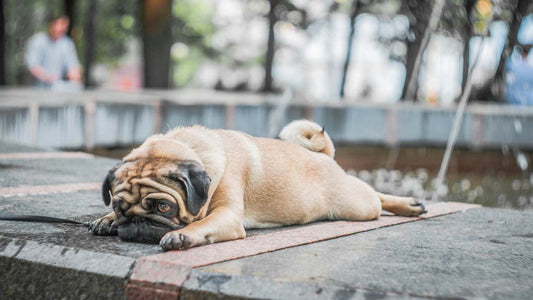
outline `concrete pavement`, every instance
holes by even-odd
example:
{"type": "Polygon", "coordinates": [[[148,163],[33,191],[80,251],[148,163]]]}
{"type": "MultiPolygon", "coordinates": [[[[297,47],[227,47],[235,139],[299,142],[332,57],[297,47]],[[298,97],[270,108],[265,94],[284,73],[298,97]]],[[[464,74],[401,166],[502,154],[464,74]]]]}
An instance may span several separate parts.
{"type": "MultiPolygon", "coordinates": [[[[244,298],[277,299],[432,299],[437,298],[460,299],[533,299],[533,287],[530,283],[533,272],[533,214],[529,212],[483,208],[466,204],[443,203],[428,205],[429,214],[424,218],[406,218],[385,216],[374,222],[324,222],[307,225],[248,231],[248,239],[165,253],[156,245],[125,243],[114,237],[98,237],[88,233],[84,227],[73,225],[12,222],[0,222],[0,298],[75,299],[116,298],[141,299],[240,299],[244,298]]],[[[99,183],[115,160],[76,153],[56,152],[2,143],[0,147],[0,214],[38,214],[84,221],[90,221],[108,212],[100,198],[99,183]]]]}

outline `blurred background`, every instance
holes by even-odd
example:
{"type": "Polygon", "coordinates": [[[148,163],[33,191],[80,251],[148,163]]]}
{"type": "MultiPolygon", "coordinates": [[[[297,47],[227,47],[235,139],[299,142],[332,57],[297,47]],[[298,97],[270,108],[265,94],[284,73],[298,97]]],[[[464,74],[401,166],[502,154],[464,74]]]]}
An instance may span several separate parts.
{"type": "Polygon", "coordinates": [[[530,165],[533,146],[533,56],[529,55],[533,38],[533,6],[530,0],[447,0],[424,1],[404,0],[133,0],[115,1],[93,0],[0,0],[0,128],[0,141],[61,149],[82,149],[103,155],[120,157],[151,134],[180,125],[201,124],[211,127],[235,129],[256,135],[274,137],[284,124],[293,119],[308,118],[324,124],[338,146],[337,160],[344,168],[383,191],[428,198],[434,190],[436,176],[451,129],[458,101],[463,94],[469,100],[456,147],[451,160],[446,185],[439,193],[444,199],[520,209],[533,209],[533,169],[530,165]],[[45,71],[46,51],[52,51],[59,71],[55,76],[45,71]],[[52,30],[59,31],[59,38],[53,38],[52,30]]]}

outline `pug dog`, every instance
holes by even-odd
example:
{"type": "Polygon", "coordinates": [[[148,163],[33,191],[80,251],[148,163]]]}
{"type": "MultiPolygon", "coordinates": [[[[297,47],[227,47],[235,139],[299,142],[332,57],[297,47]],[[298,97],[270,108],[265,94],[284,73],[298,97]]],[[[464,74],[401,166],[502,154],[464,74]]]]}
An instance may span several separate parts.
{"type": "Polygon", "coordinates": [[[402,216],[417,216],[426,212],[424,206],[414,198],[400,197],[380,193],[358,178],[347,174],[334,160],[334,146],[328,134],[316,123],[306,120],[297,120],[288,125],[280,132],[280,139],[261,138],[230,130],[214,130],[199,126],[177,128],[166,133],[152,136],[126,156],[123,160],[110,170],[103,184],[102,194],[105,205],[112,204],[113,211],[92,223],[90,230],[97,235],[118,235],[122,240],[149,243],[159,243],[164,250],[184,249],[213,243],[245,238],[247,229],[309,223],[320,220],[339,220],[366,221],[378,219],[383,209],[402,216]]]}

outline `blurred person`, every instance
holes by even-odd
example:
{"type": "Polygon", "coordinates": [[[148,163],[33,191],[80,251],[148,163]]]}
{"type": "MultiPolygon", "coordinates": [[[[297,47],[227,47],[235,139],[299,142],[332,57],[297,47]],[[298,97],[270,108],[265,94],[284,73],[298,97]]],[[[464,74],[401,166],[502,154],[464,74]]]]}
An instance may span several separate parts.
{"type": "Polygon", "coordinates": [[[25,57],[27,66],[35,82],[35,86],[57,90],[77,90],[81,89],[81,74],[80,65],[74,43],[66,34],[69,24],[69,17],[62,15],[50,19],[48,26],[48,33],[40,32],[33,35],[29,40],[25,57]]]}
{"type": "Polygon", "coordinates": [[[510,104],[519,105],[533,105],[533,66],[528,63],[528,56],[532,46],[531,45],[521,46],[520,57],[512,57],[507,61],[506,65],[505,82],[506,80],[505,97],[506,101],[510,104]]]}

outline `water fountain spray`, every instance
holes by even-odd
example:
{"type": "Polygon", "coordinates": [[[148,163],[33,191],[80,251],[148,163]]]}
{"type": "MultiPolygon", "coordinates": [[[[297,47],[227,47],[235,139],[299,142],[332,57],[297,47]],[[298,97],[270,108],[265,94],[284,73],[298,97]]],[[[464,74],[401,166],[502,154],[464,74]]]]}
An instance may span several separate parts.
{"type": "Polygon", "coordinates": [[[441,190],[448,166],[450,158],[454,148],[464,114],[467,102],[470,96],[473,84],[472,80],[472,76],[479,60],[485,43],[491,18],[489,18],[482,34],[482,39],[477,50],[476,56],[468,73],[466,84],[461,96],[458,108],[455,115],[453,125],[448,139],[446,148],[436,181],[432,197],[432,201],[437,201],[439,197],[439,191],[441,190]]]}

